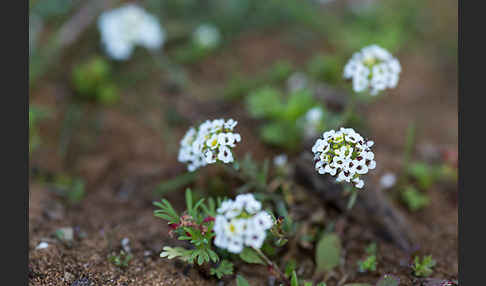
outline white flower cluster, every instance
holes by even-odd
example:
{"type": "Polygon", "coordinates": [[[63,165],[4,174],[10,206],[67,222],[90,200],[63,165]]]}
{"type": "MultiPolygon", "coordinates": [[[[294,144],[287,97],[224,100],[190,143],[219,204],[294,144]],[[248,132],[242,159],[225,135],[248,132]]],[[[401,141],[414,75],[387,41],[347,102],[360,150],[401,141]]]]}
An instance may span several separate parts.
{"type": "Polygon", "coordinates": [[[255,199],[252,194],[243,194],[237,196],[234,201],[230,200],[224,201],[218,209],[218,214],[215,219],[214,229],[215,235],[214,243],[217,247],[225,249],[233,253],[240,253],[245,246],[260,249],[266,237],[266,230],[270,229],[274,223],[273,218],[265,211],[261,211],[261,203],[255,199]]]}
{"type": "Polygon", "coordinates": [[[395,88],[399,79],[399,75],[401,71],[401,66],[398,60],[391,55],[388,51],[376,45],[371,45],[364,48],[359,52],[355,53],[345,66],[343,76],[347,79],[352,79],[353,88],[355,92],[362,92],[368,90],[371,95],[376,95],[380,92],[388,88],[395,88]]]}
{"type": "Polygon", "coordinates": [[[213,48],[219,45],[221,40],[221,35],[219,30],[216,26],[209,24],[201,24],[201,25],[197,27],[193,34],[193,41],[198,45],[205,48],[213,48]]]}
{"type": "Polygon", "coordinates": [[[204,122],[197,128],[191,127],[186,133],[180,143],[180,148],[178,156],[178,161],[184,163],[188,163],[188,170],[193,171],[208,164],[216,163],[218,160],[224,163],[230,163],[234,161],[232,150],[232,148],[236,146],[236,143],[241,141],[241,136],[237,133],[232,133],[238,121],[231,119],[225,121],[224,119],[216,119],[214,120],[208,120],[204,122]]]}
{"type": "Polygon", "coordinates": [[[142,8],[134,4],[125,4],[127,5],[103,13],[98,20],[98,27],[100,31],[103,45],[111,58],[118,60],[125,60],[129,58],[137,44],[151,50],[158,49],[164,43],[165,33],[161,28],[157,18],[149,14],[142,8]]]}
{"type": "Polygon", "coordinates": [[[323,138],[319,138],[311,149],[314,154],[315,167],[319,174],[329,174],[336,177],[336,182],[353,182],[356,188],[362,188],[365,182],[359,177],[367,173],[369,169],[373,169],[377,166],[374,160],[374,153],[369,149],[373,146],[374,142],[365,140],[362,136],[357,133],[351,128],[341,128],[339,131],[331,130],[324,133],[323,138]]]}

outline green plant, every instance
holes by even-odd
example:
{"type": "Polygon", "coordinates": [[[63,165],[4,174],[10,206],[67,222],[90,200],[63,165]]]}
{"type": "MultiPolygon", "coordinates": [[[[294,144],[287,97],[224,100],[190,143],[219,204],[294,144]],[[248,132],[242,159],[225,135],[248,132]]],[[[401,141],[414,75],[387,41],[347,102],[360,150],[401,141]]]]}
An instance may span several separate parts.
{"type": "Polygon", "coordinates": [[[232,263],[227,260],[222,260],[218,266],[210,269],[210,274],[213,275],[214,275],[219,279],[226,275],[232,275],[234,270],[233,267],[233,263],[232,263]]]}
{"type": "Polygon", "coordinates": [[[133,257],[133,255],[122,250],[118,253],[120,254],[113,253],[108,256],[108,260],[117,267],[126,268],[133,257]]]}
{"type": "Polygon", "coordinates": [[[338,235],[334,233],[325,233],[321,238],[316,246],[315,260],[316,258],[316,272],[325,272],[330,271],[334,268],[340,264],[341,254],[341,241],[338,235]]]}
{"type": "Polygon", "coordinates": [[[431,255],[427,256],[423,256],[421,260],[419,256],[415,256],[414,261],[412,265],[412,269],[415,276],[421,277],[425,277],[430,276],[433,272],[433,268],[436,264],[436,262],[432,257],[431,255]]]}
{"type": "Polygon", "coordinates": [[[176,234],[179,240],[185,240],[191,243],[195,247],[191,249],[186,249],[179,247],[165,247],[160,256],[165,257],[169,259],[178,258],[191,264],[196,263],[200,265],[206,262],[211,262],[215,263],[220,260],[216,252],[212,250],[211,241],[214,236],[212,229],[214,224],[214,220],[216,204],[213,199],[208,199],[208,205],[204,205],[204,199],[200,199],[195,203],[193,203],[192,193],[190,189],[186,189],[186,205],[187,209],[183,215],[179,215],[172,206],[166,199],[162,199],[161,202],[153,202],[159,209],[154,211],[154,216],[167,220],[171,229],[171,234],[176,234]]]}
{"type": "Polygon", "coordinates": [[[260,135],[264,142],[289,149],[294,149],[298,147],[307,129],[316,128],[317,134],[325,128],[326,112],[325,108],[316,101],[309,90],[305,89],[300,89],[285,95],[276,88],[269,86],[264,86],[253,91],[246,97],[246,108],[251,116],[258,119],[264,119],[265,122],[260,129],[260,135]],[[305,116],[312,108],[320,108],[318,122],[307,122],[309,119],[305,116]]]}
{"type": "Polygon", "coordinates": [[[85,195],[85,181],[81,178],[74,178],[70,176],[61,174],[56,176],[53,185],[54,188],[52,190],[57,194],[66,200],[67,203],[71,205],[75,205],[81,202],[85,195]]]}
{"type": "Polygon", "coordinates": [[[99,102],[107,105],[115,103],[119,98],[119,93],[117,88],[111,79],[111,65],[103,58],[99,57],[95,57],[86,62],[77,65],[73,68],[72,75],[72,83],[75,90],[80,98],[93,101],[99,102]]]}
{"type": "Polygon", "coordinates": [[[241,275],[237,275],[237,277],[236,282],[237,286],[250,286],[250,285],[246,279],[242,276],[241,275]]]}
{"type": "Polygon", "coordinates": [[[410,185],[405,187],[405,188],[401,193],[401,198],[404,203],[405,203],[409,210],[413,211],[417,211],[425,207],[429,204],[429,199],[427,195],[422,193],[416,189],[416,188],[411,185],[410,185]]]}
{"type": "Polygon", "coordinates": [[[358,271],[360,272],[375,271],[377,266],[377,259],[376,254],[377,250],[376,245],[375,243],[371,243],[365,250],[368,255],[364,260],[360,261],[358,261],[358,271]]]}

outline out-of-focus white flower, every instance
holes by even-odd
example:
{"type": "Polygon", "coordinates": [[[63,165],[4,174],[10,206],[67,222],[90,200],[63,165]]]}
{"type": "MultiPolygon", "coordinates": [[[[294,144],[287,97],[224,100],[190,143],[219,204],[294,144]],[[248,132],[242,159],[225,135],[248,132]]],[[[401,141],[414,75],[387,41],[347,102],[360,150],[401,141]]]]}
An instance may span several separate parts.
{"type": "Polygon", "coordinates": [[[142,8],[134,4],[127,4],[123,6],[103,13],[98,20],[98,27],[100,31],[103,45],[110,57],[116,60],[127,60],[131,55],[136,45],[142,46],[150,50],[154,50],[160,48],[165,39],[165,32],[161,27],[157,18],[149,14],[142,8]]]}
{"type": "Polygon", "coordinates": [[[314,137],[322,131],[323,125],[324,115],[324,111],[321,107],[317,106],[310,109],[307,112],[299,121],[299,123],[304,132],[304,136],[307,138],[312,138],[314,137]]]}
{"type": "Polygon", "coordinates": [[[235,253],[240,253],[245,246],[260,249],[266,237],[266,231],[272,227],[274,222],[271,216],[265,211],[261,211],[261,202],[257,201],[252,194],[243,194],[238,196],[233,200],[225,200],[217,210],[218,214],[215,219],[214,229],[215,235],[214,244],[220,248],[226,249],[230,252],[235,253]]]}
{"type": "Polygon", "coordinates": [[[225,121],[224,119],[218,119],[214,120],[208,120],[204,122],[197,128],[191,127],[186,133],[180,143],[180,147],[178,157],[178,162],[187,163],[189,171],[193,171],[201,167],[220,161],[224,163],[232,163],[234,159],[232,148],[236,147],[236,143],[241,142],[241,136],[237,133],[232,133],[238,121],[231,119],[225,121]]]}
{"type": "Polygon", "coordinates": [[[276,167],[283,167],[287,164],[288,158],[286,154],[281,154],[275,157],[274,156],[273,162],[276,167]]]}
{"type": "Polygon", "coordinates": [[[208,48],[209,49],[217,47],[220,43],[221,39],[221,34],[218,28],[215,26],[211,24],[202,24],[196,28],[193,33],[193,40],[195,44],[204,48],[208,48]]]}
{"type": "Polygon", "coordinates": [[[304,73],[298,72],[296,72],[289,76],[287,80],[287,88],[289,92],[294,92],[308,87],[308,83],[309,81],[307,77],[304,73]]]}
{"type": "Polygon", "coordinates": [[[401,66],[398,60],[391,55],[388,51],[376,45],[370,45],[355,53],[345,66],[343,74],[344,78],[352,80],[353,90],[356,92],[362,92],[367,91],[372,95],[376,95],[388,88],[394,88],[397,86],[401,70],[401,66]]]}
{"type": "Polygon", "coordinates": [[[370,169],[374,169],[376,165],[374,158],[374,154],[370,148],[373,144],[366,140],[359,134],[355,132],[353,128],[342,128],[338,131],[332,130],[323,133],[323,137],[318,139],[312,148],[314,154],[315,168],[319,174],[329,174],[336,177],[336,182],[345,182],[354,183],[355,187],[359,189],[364,186],[364,182],[360,176],[366,174],[370,169]]]}
{"type": "Polygon", "coordinates": [[[394,186],[396,182],[397,179],[395,174],[390,172],[387,172],[382,176],[380,180],[380,184],[384,189],[388,189],[394,186]]]}

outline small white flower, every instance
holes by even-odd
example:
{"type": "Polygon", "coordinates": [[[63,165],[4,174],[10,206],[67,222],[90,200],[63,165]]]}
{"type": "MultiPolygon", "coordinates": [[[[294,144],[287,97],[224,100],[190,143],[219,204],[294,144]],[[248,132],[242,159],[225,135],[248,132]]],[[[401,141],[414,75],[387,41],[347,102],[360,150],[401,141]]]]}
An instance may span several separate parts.
{"type": "Polygon", "coordinates": [[[306,138],[311,138],[315,136],[321,132],[322,131],[321,129],[323,125],[324,115],[324,110],[319,106],[311,108],[307,111],[303,118],[299,119],[304,130],[304,134],[306,138]]]}
{"type": "Polygon", "coordinates": [[[214,151],[208,150],[205,153],[205,159],[208,164],[211,164],[216,162],[216,158],[215,153],[212,152],[214,151]]]}
{"type": "Polygon", "coordinates": [[[236,143],[241,141],[240,134],[232,132],[237,123],[234,119],[230,119],[226,121],[223,119],[218,119],[214,120],[207,120],[201,124],[196,128],[191,127],[186,133],[180,143],[180,147],[177,161],[188,164],[188,170],[192,172],[201,167],[218,162],[229,163],[234,161],[232,148],[236,147],[236,143]]]}
{"type": "Polygon", "coordinates": [[[237,124],[237,121],[233,120],[234,119],[230,119],[226,121],[224,125],[224,128],[230,130],[228,131],[232,131],[237,124]]]}
{"type": "Polygon", "coordinates": [[[218,141],[220,145],[225,146],[234,147],[235,145],[236,140],[235,136],[231,133],[220,133],[218,139],[218,141]]]}
{"type": "Polygon", "coordinates": [[[234,253],[240,253],[243,249],[244,245],[243,244],[243,239],[240,237],[230,240],[229,241],[227,248],[228,251],[234,253]]]}
{"type": "Polygon", "coordinates": [[[219,136],[217,134],[213,134],[210,139],[209,138],[206,142],[206,145],[211,149],[217,149],[219,145],[219,136]]]}
{"type": "Polygon", "coordinates": [[[229,163],[234,161],[234,159],[230,149],[228,147],[224,146],[220,146],[219,150],[217,151],[219,152],[217,158],[224,163],[229,163]]]}
{"type": "Polygon", "coordinates": [[[247,233],[245,237],[245,243],[246,245],[257,249],[261,248],[266,237],[266,233],[260,229],[259,229],[255,226],[252,225],[247,233]]]}
{"type": "Polygon", "coordinates": [[[196,28],[193,34],[193,39],[196,44],[202,47],[207,48],[213,48],[219,45],[221,40],[221,35],[219,30],[216,26],[208,24],[202,24],[196,28]]]}
{"type": "Polygon", "coordinates": [[[98,20],[98,27],[100,31],[103,44],[108,54],[115,60],[127,60],[131,55],[135,47],[139,45],[151,50],[159,49],[165,39],[165,32],[160,26],[157,18],[149,14],[142,8],[134,4],[127,4],[123,6],[103,13],[98,20]]]}
{"type": "Polygon", "coordinates": [[[354,184],[355,182],[355,187],[359,189],[361,189],[364,185],[364,181],[361,179],[357,177],[358,178],[353,179],[354,184]]]}
{"type": "Polygon", "coordinates": [[[369,170],[375,168],[376,162],[374,159],[374,154],[370,149],[374,142],[365,140],[361,135],[356,132],[351,128],[342,128],[338,131],[332,130],[323,133],[323,137],[318,139],[311,150],[314,154],[314,163],[316,171],[320,174],[329,174],[335,177],[337,182],[343,182],[354,183],[356,188],[362,188],[365,182],[361,179],[361,175],[367,174],[369,170]]]}
{"type": "Polygon", "coordinates": [[[235,253],[239,253],[246,247],[261,248],[266,237],[266,231],[272,227],[274,222],[271,216],[266,212],[261,210],[261,203],[255,199],[252,194],[243,194],[238,196],[233,200],[225,200],[218,209],[213,229],[215,234],[214,245],[220,248],[226,249],[230,252],[235,253]]]}
{"type": "Polygon", "coordinates": [[[281,154],[275,157],[274,157],[273,161],[274,165],[278,167],[282,167],[286,165],[288,160],[287,155],[285,154],[281,154]]]}
{"type": "Polygon", "coordinates": [[[273,226],[274,222],[272,218],[267,212],[263,211],[261,211],[252,218],[254,223],[258,226],[265,230],[269,229],[273,226]]]}
{"type": "Polygon", "coordinates": [[[396,175],[390,172],[387,172],[381,177],[380,182],[381,185],[384,189],[388,189],[394,186],[396,182],[396,175]]]}
{"type": "Polygon", "coordinates": [[[376,45],[372,45],[363,48],[360,52],[355,53],[344,67],[343,76],[346,79],[352,79],[353,91],[358,92],[368,91],[372,95],[376,95],[388,88],[393,88],[397,85],[401,68],[399,61],[395,58],[386,50],[376,45]]]}
{"type": "Polygon", "coordinates": [[[241,204],[247,213],[253,214],[261,210],[261,203],[255,199],[253,195],[251,194],[241,194],[243,195],[238,195],[235,199],[235,201],[241,204]]]}

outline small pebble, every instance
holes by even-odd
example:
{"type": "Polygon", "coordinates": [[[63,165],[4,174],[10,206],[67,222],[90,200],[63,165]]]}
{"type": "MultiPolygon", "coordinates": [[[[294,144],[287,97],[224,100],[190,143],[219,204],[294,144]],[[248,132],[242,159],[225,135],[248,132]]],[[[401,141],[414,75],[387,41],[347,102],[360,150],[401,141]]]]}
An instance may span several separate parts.
{"type": "Polygon", "coordinates": [[[131,249],[129,245],[130,241],[129,238],[126,237],[121,240],[122,247],[125,252],[130,253],[131,251],[131,249]]]}
{"type": "Polygon", "coordinates": [[[46,242],[42,242],[38,244],[36,248],[37,250],[41,249],[45,249],[48,248],[49,244],[46,242]]]}

